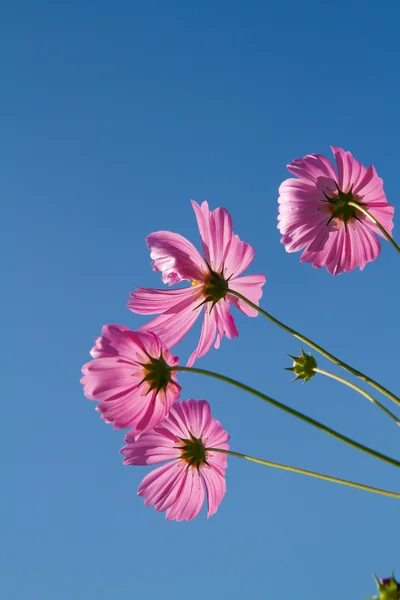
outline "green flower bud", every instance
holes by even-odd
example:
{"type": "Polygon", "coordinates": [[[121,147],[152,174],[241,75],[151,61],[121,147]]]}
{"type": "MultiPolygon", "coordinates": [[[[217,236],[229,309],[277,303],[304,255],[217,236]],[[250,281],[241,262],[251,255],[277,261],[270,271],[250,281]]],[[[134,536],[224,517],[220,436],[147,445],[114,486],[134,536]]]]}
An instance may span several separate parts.
{"type": "Polygon", "coordinates": [[[379,580],[375,574],[374,575],[375,580],[378,588],[379,596],[374,596],[373,600],[400,600],[400,585],[396,581],[393,572],[392,577],[379,580]]]}
{"type": "Polygon", "coordinates": [[[303,383],[304,383],[311,379],[315,374],[314,368],[318,367],[315,358],[311,354],[305,353],[302,348],[302,353],[300,356],[296,357],[289,355],[293,360],[293,366],[285,369],[293,372],[296,376],[294,380],[303,379],[303,383]]]}

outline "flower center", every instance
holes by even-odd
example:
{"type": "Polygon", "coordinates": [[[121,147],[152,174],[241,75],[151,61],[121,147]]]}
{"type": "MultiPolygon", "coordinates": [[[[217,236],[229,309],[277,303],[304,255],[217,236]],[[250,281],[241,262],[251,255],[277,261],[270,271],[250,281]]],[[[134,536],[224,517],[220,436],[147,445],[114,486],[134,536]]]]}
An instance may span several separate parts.
{"type": "Polygon", "coordinates": [[[337,196],[333,197],[329,197],[325,194],[326,199],[332,206],[333,210],[330,218],[328,224],[335,218],[339,218],[343,220],[346,226],[349,219],[358,219],[355,207],[348,204],[352,202],[358,201],[357,198],[352,194],[352,186],[347,193],[342,192],[338,187],[337,196]]]}
{"type": "Polygon", "coordinates": [[[149,391],[156,389],[158,393],[162,389],[166,389],[168,385],[171,381],[171,372],[169,367],[167,363],[161,354],[158,359],[149,356],[150,363],[142,364],[146,372],[146,374],[142,381],[142,382],[147,381],[149,382],[149,391]]]}
{"type": "Polygon", "coordinates": [[[206,449],[202,441],[201,436],[199,439],[194,437],[190,431],[190,439],[184,439],[180,438],[183,444],[183,445],[178,448],[182,450],[182,454],[180,458],[187,461],[189,466],[195,466],[198,470],[202,463],[206,463],[206,449]]]}
{"type": "Polygon", "coordinates": [[[223,275],[223,269],[220,274],[219,274],[210,269],[210,273],[206,281],[205,280],[203,291],[206,297],[205,302],[212,302],[213,306],[218,302],[225,297],[229,289],[228,283],[225,279],[223,275]]]}

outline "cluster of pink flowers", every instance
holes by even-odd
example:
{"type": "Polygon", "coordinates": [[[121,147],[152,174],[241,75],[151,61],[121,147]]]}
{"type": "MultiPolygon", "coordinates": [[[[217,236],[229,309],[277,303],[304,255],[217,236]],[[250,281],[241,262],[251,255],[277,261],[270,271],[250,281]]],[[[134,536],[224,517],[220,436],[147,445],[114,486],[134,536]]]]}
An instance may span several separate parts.
{"type": "MultiPolygon", "coordinates": [[[[178,359],[169,350],[181,341],[201,314],[203,319],[199,343],[186,362],[189,367],[214,346],[218,348],[224,335],[230,340],[239,333],[230,309],[232,305],[251,318],[258,315],[257,311],[232,292],[239,293],[258,307],[266,277],[261,274],[242,275],[254,259],[254,249],[233,233],[231,215],[222,207],[210,212],[207,201],[200,205],[192,201],[201,237],[203,257],[190,241],[179,234],[168,231],[158,231],[147,236],[153,270],[161,273],[162,282],[170,286],[187,282],[185,286],[167,290],[140,288],[130,294],[128,308],[135,313],[157,316],[135,331],[118,324],[105,325],[91,352],[93,360],[84,365],[82,382],[85,396],[98,402],[97,409],[106,423],[113,423],[115,429],[129,428],[122,451],[125,465],[149,465],[164,463],[145,476],[137,493],[145,498],[145,505],[166,512],[166,518],[179,521],[193,519],[201,510],[206,494],[209,516],[216,512],[226,490],[225,476],[229,435],[212,416],[209,405],[205,400],[180,400],[181,388],[177,381],[178,359]]],[[[337,166],[337,173],[328,158],[313,154],[294,162],[287,168],[298,178],[285,180],[279,188],[279,229],[287,252],[302,250],[301,262],[311,262],[314,267],[325,266],[333,275],[363,267],[378,256],[381,247],[376,234],[381,235],[380,229],[351,203],[359,204],[371,213],[390,234],[393,227],[393,207],[387,202],[380,179],[372,166],[368,170],[341,148],[332,148],[337,166]]]]}
{"type": "Polygon", "coordinates": [[[191,520],[198,514],[204,502],[204,488],[206,493],[209,517],[216,512],[226,490],[225,474],[229,436],[217,420],[212,417],[209,405],[205,400],[178,401],[181,390],[174,370],[178,365],[178,359],[169,352],[186,334],[202,312],[203,324],[198,346],[188,359],[188,366],[209,351],[213,343],[218,349],[223,335],[230,339],[239,335],[230,309],[231,303],[248,316],[257,316],[257,312],[228,291],[236,290],[257,303],[261,296],[265,275],[240,276],[254,259],[254,249],[233,233],[231,216],[225,208],[210,211],[206,201],[201,206],[192,201],[200,232],[204,258],[188,239],[176,233],[160,231],[147,236],[154,271],[161,272],[163,282],[170,285],[186,281],[190,285],[171,290],[139,289],[131,293],[128,307],[133,312],[160,315],[134,332],[122,325],[105,325],[91,352],[94,360],[84,365],[82,382],[86,397],[99,402],[97,409],[107,423],[113,423],[115,428],[132,428],[125,437],[126,445],[121,451],[126,465],[145,465],[169,461],[146,476],[137,493],[144,497],[146,506],[153,505],[157,511],[166,511],[166,519],[191,520]]]}

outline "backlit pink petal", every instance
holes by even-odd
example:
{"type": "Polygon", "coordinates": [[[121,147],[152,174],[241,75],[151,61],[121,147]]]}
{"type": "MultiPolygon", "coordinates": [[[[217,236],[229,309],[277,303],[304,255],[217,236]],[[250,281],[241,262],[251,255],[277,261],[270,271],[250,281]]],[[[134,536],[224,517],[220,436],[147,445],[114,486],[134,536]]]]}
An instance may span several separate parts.
{"type": "Polygon", "coordinates": [[[360,163],[354,159],[351,153],[347,152],[340,148],[332,147],[336,162],[338,171],[338,187],[344,192],[348,192],[352,185],[358,182],[360,171],[360,163]]]}
{"type": "MultiPolygon", "coordinates": [[[[279,196],[278,203],[283,204],[282,209],[282,213],[288,206],[288,210],[310,210],[310,205],[315,205],[319,206],[320,201],[324,199],[323,191],[310,182],[302,179],[295,179],[291,178],[282,182],[279,188],[279,196]]],[[[336,189],[332,179],[332,191],[336,189]]]]}
{"type": "Polygon", "coordinates": [[[143,433],[138,440],[134,432],[129,432],[126,437],[127,444],[122,451],[125,457],[123,463],[125,465],[140,465],[155,464],[180,457],[181,451],[175,448],[175,438],[170,438],[154,430],[143,433]]]}
{"type": "Polygon", "coordinates": [[[324,156],[316,154],[306,156],[302,159],[295,159],[291,164],[287,166],[288,170],[293,174],[306,181],[314,184],[320,189],[324,189],[328,187],[335,190],[335,183],[337,180],[337,175],[331,162],[324,156]]]}
{"type": "Polygon", "coordinates": [[[102,331],[102,336],[96,339],[96,344],[92,352],[93,360],[83,366],[81,383],[84,387],[84,393],[87,398],[100,402],[97,408],[107,423],[113,423],[115,428],[133,428],[135,435],[152,428],[166,417],[174,402],[178,399],[181,389],[177,382],[176,373],[168,371],[168,367],[177,365],[178,361],[152,332],[134,332],[120,325],[105,325],[102,331]],[[157,361],[161,361],[167,378],[158,388],[157,379],[150,380],[147,365],[151,364],[149,357],[157,361]]]}
{"type": "MultiPolygon", "coordinates": [[[[215,452],[207,451],[207,464],[211,467],[221,475],[224,476],[227,465],[227,455],[219,452],[215,452]]],[[[220,448],[229,449],[229,446],[226,444],[220,444],[219,446],[220,448]]]]}
{"type": "Polygon", "coordinates": [[[217,331],[217,336],[214,347],[218,349],[220,345],[223,336],[225,336],[229,339],[233,339],[234,337],[238,337],[239,335],[234,319],[229,310],[230,306],[230,301],[226,299],[215,306],[216,319],[217,331]]]}
{"type": "Polygon", "coordinates": [[[226,482],[225,478],[212,468],[206,465],[200,470],[205,483],[207,497],[208,507],[207,517],[209,517],[216,513],[226,491],[226,482]]]}
{"type": "Polygon", "coordinates": [[[199,514],[204,502],[206,488],[208,505],[208,517],[216,512],[226,490],[225,475],[227,464],[226,454],[215,450],[229,450],[228,444],[229,436],[218,421],[212,418],[210,407],[205,400],[190,400],[175,403],[167,417],[151,431],[144,432],[139,439],[131,431],[125,436],[126,446],[120,451],[124,456],[124,465],[154,464],[165,460],[170,461],[155,469],[144,478],[138,489],[138,494],[144,497],[146,506],[153,506],[157,512],[166,511],[166,519],[179,521],[192,519],[199,514]],[[197,449],[192,450],[194,444],[197,449]]]}
{"type": "Polygon", "coordinates": [[[187,365],[189,367],[193,365],[196,359],[206,354],[210,349],[215,339],[216,334],[217,330],[216,317],[216,311],[212,310],[210,314],[208,307],[203,312],[203,322],[199,342],[197,348],[193,352],[189,358],[187,365]]]}
{"type": "Polygon", "coordinates": [[[363,269],[366,264],[376,259],[379,255],[381,250],[381,246],[378,238],[374,235],[372,230],[368,227],[361,228],[356,225],[351,232],[351,236],[354,240],[353,245],[353,253],[356,245],[357,245],[361,254],[360,263],[360,269],[363,269]]]}
{"type": "Polygon", "coordinates": [[[232,235],[231,241],[224,265],[225,277],[233,279],[237,277],[248,268],[254,258],[255,252],[253,248],[248,243],[241,241],[237,235],[232,235]]]}
{"type": "Polygon", "coordinates": [[[195,212],[201,237],[204,255],[206,260],[211,268],[218,273],[222,271],[233,235],[232,230],[232,222],[231,217],[227,210],[221,207],[218,208],[213,211],[209,210],[208,204],[205,200],[200,207],[196,202],[192,200],[192,205],[195,212]]]}
{"type": "Polygon", "coordinates": [[[179,494],[174,504],[167,509],[166,514],[166,520],[175,520],[179,522],[183,520],[190,520],[197,516],[200,511],[204,501],[204,487],[200,475],[196,469],[187,469],[184,474],[182,486],[179,492],[179,494]]]}
{"type": "Polygon", "coordinates": [[[180,462],[176,461],[172,461],[154,469],[149,474],[145,476],[138,489],[138,495],[143,496],[145,500],[145,506],[151,506],[163,498],[165,487],[169,485],[171,478],[179,479],[184,477],[184,470],[180,462]]]}
{"type": "Polygon", "coordinates": [[[299,179],[289,179],[282,183],[280,187],[278,227],[282,235],[281,241],[288,252],[303,250],[300,262],[310,262],[316,269],[325,266],[330,273],[335,275],[353,270],[357,267],[363,269],[366,263],[376,259],[380,250],[380,244],[375,235],[385,237],[371,220],[349,203],[354,202],[360,204],[374,216],[388,232],[392,233],[394,208],[387,201],[383,188],[383,183],[372,165],[367,169],[349,153],[338,147],[331,146],[337,164],[337,175],[329,160],[319,155],[310,155],[294,161],[288,168],[290,172],[296,175],[299,179]]]}
{"type": "Polygon", "coordinates": [[[167,231],[161,231],[150,234],[146,239],[152,260],[153,270],[162,273],[162,282],[170,285],[178,283],[183,280],[197,280],[202,281],[207,270],[207,266],[199,253],[192,243],[182,236],[178,234],[167,231]]]}
{"type": "Polygon", "coordinates": [[[234,320],[229,311],[229,302],[225,300],[216,304],[210,313],[206,307],[203,316],[203,322],[199,344],[188,360],[187,366],[192,366],[197,359],[206,354],[214,343],[214,347],[218,349],[223,336],[232,339],[239,336],[234,320]]]}
{"type": "MultiPolygon", "coordinates": [[[[373,204],[369,209],[369,211],[380,223],[386,230],[391,236],[394,225],[393,220],[394,208],[390,206],[380,207],[373,204]]],[[[363,224],[377,235],[378,235],[384,239],[386,238],[379,228],[365,215],[360,215],[359,218],[363,224]]]]}
{"type": "Polygon", "coordinates": [[[156,503],[154,503],[154,507],[157,512],[162,512],[167,511],[170,507],[174,506],[179,499],[181,495],[183,487],[184,487],[187,474],[187,467],[178,461],[177,465],[170,478],[166,486],[164,487],[162,495],[156,503]]]}
{"type": "Polygon", "coordinates": [[[154,319],[142,326],[138,331],[150,331],[156,334],[163,342],[166,346],[171,348],[177,344],[187,333],[201,314],[201,308],[198,304],[202,303],[194,286],[190,295],[186,295],[185,299],[154,319]]]}
{"type": "Polygon", "coordinates": [[[182,415],[182,430],[186,431],[185,436],[186,437],[190,436],[190,432],[197,438],[205,436],[211,427],[218,425],[221,430],[225,432],[226,438],[225,442],[229,439],[229,435],[223,430],[219,422],[212,417],[210,406],[208,402],[204,400],[192,400],[190,401],[180,402],[178,410],[174,411],[174,415],[182,415]]]}
{"type": "Polygon", "coordinates": [[[225,448],[224,444],[229,440],[229,436],[223,428],[221,424],[218,420],[214,419],[210,419],[204,426],[203,432],[203,436],[206,441],[207,447],[214,448],[225,448]]]}
{"type": "Polygon", "coordinates": [[[163,313],[169,309],[178,310],[184,300],[190,298],[194,303],[200,296],[199,291],[202,287],[198,285],[184,288],[180,288],[171,290],[161,290],[149,288],[137,288],[137,292],[131,292],[127,307],[133,312],[140,314],[154,314],[163,313]]]}
{"type": "Polygon", "coordinates": [[[377,174],[373,164],[367,169],[363,168],[361,175],[356,185],[354,184],[353,190],[356,195],[360,195],[368,204],[373,203],[377,200],[382,201],[380,200],[386,201],[386,197],[383,191],[383,181],[377,174]]]}
{"type": "MultiPolygon", "coordinates": [[[[248,275],[233,280],[230,285],[230,288],[240,293],[248,299],[258,306],[259,305],[259,301],[262,295],[262,288],[266,281],[265,275],[258,274],[254,275],[248,275]]],[[[248,316],[253,317],[257,316],[258,312],[240,299],[235,296],[228,294],[229,301],[233,303],[239,310],[248,316]]]]}
{"type": "MultiPolygon", "coordinates": [[[[160,403],[154,403],[153,398],[154,394],[151,392],[144,394],[144,386],[139,386],[138,388],[129,390],[119,397],[109,395],[107,399],[96,407],[108,423],[114,423],[114,427],[119,429],[132,428],[137,435],[146,428],[140,425],[147,414],[150,417],[157,409],[160,403]]],[[[162,415],[154,418],[153,422],[157,422],[157,420],[162,420],[170,407],[170,405],[161,407],[162,411],[162,415]]],[[[173,396],[168,396],[171,400],[173,396]]]]}

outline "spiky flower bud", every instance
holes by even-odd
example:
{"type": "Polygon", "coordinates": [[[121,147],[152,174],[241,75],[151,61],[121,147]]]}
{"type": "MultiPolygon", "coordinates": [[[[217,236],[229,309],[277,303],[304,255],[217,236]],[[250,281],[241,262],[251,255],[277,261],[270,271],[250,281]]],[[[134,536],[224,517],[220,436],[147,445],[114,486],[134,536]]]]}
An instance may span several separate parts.
{"type": "Polygon", "coordinates": [[[302,353],[300,356],[296,357],[289,355],[293,360],[293,366],[285,369],[293,372],[296,376],[294,380],[303,379],[303,383],[304,383],[311,379],[315,374],[314,370],[317,366],[317,363],[315,359],[311,354],[305,353],[303,349],[301,349],[302,353]]]}
{"type": "Polygon", "coordinates": [[[400,600],[400,584],[396,581],[393,572],[392,577],[379,580],[375,574],[374,575],[375,580],[377,584],[379,595],[374,597],[374,600],[400,600]]]}

